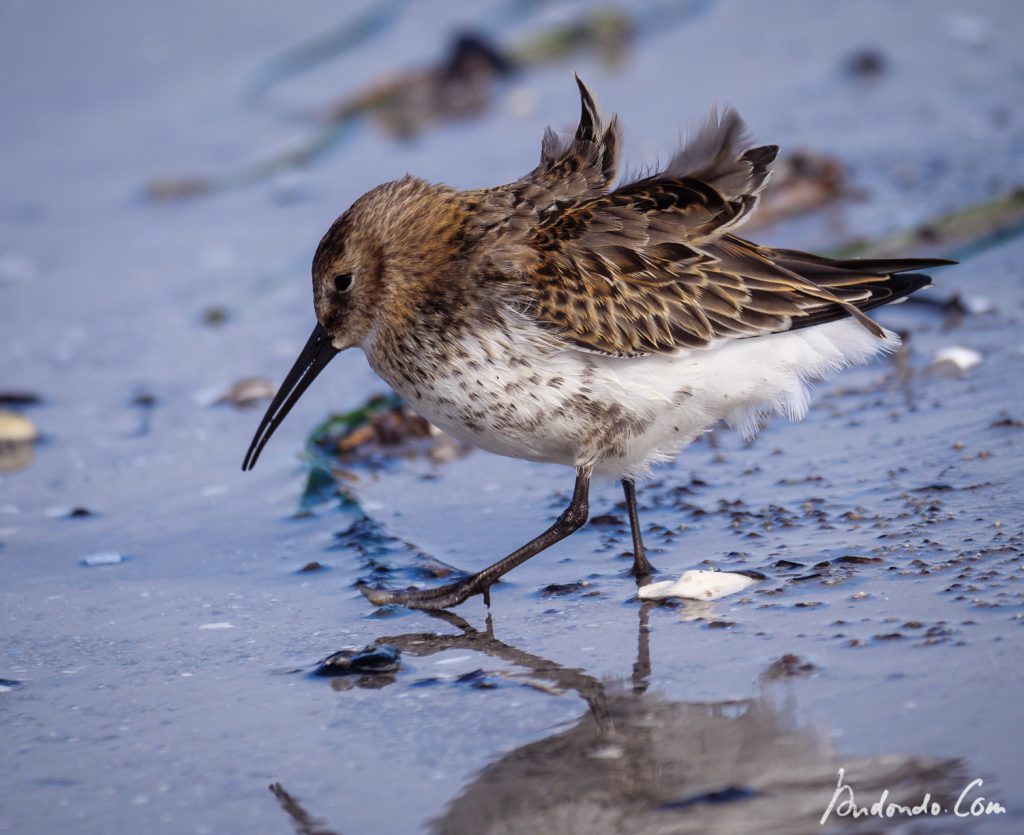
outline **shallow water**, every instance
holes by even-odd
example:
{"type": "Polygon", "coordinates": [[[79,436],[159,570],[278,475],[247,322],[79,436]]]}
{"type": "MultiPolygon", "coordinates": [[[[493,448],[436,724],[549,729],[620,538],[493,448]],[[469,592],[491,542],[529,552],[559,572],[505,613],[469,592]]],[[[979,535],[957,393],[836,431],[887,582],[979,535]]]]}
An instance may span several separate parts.
{"type": "Polygon", "coordinates": [[[810,13],[804,4],[695,3],[662,31],[646,29],[631,55],[612,69],[585,55],[507,81],[489,112],[400,142],[364,126],[307,168],[187,202],[148,203],[142,185],[157,175],[223,172],[305,140],[312,108],[387,72],[434,60],[457,25],[521,37],[574,16],[575,3],[405,6],[340,58],[274,87],[257,103],[246,96],[271,57],[339,22],[332,4],[154,4],[99,3],[54,10],[37,4],[7,5],[2,15],[0,242],[4,391],[38,392],[43,403],[21,408],[43,433],[29,467],[0,476],[0,721],[5,744],[0,831],[21,832],[804,832],[817,831],[841,767],[865,804],[890,787],[894,797],[942,796],[948,807],[975,777],[1006,815],[866,822],[861,831],[1018,832],[1024,824],[1021,727],[1022,513],[1024,238],[1011,238],[937,274],[934,295],[993,299],[993,312],[954,317],[911,303],[880,313],[882,323],[909,334],[904,354],[821,385],[805,423],[774,423],[750,446],[725,431],[695,445],[639,491],[651,559],[666,579],[688,568],[756,569],[768,577],[748,593],[709,604],[641,607],[625,571],[630,538],[616,485],[597,485],[590,506],[602,520],[518,569],[494,590],[489,614],[478,597],[456,610],[460,620],[372,610],[353,584],[382,575],[401,585],[429,558],[475,570],[534,535],[560,512],[571,490],[571,472],[474,453],[444,465],[400,461],[355,488],[371,523],[329,504],[295,519],[306,475],[296,456],[313,424],[384,389],[357,353],[340,356],[280,429],[253,474],[238,469],[259,413],[209,403],[242,376],[281,378],[312,325],[307,262],[326,224],[366,188],[408,171],[461,186],[510,181],[534,163],[543,125],[570,126],[576,111],[574,68],[625,121],[627,161],[652,160],[715,99],[736,104],[759,138],[836,154],[864,197],[758,233],[762,240],[811,248],[884,233],[1020,186],[1024,163],[1024,68],[1018,54],[1024,16],[1015,2],[869,4],[810,13]],[[325,655],[377,642],[400,650],[398,670],[327,679],[309,674],[325,655]],[[933,351],[952,344],[981,351],[982,364],[960,376],[927,370],[933,351]],[[867,46],[886,56],[880,77],[854,80],[843,70],[848,56],[867,46]],[[114,553],[124,560],[84,566],[89,555],[114,553]],[[219,327],[203,322],[211,307],[227,314],[219,327]],[[585,582],[554,597],[544,587],[585,582]]]}

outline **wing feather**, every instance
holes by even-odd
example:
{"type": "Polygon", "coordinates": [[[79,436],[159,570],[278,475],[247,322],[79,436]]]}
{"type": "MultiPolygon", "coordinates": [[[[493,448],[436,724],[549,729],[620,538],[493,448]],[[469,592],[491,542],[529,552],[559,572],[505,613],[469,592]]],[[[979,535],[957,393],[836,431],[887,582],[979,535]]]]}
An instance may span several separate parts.
{"type": "Polygon", "coordinates": [[[623,357],[705,346],[716,340],[754,336],[814,325],[852,315],[879,338],[885,333],[863,312],[908,294],[929,282],[926,276],[900,274],[952,262],[931,259],[836,260],[797,251],[756,246],[733,233],[756,206],[779,148],[773,145],[751,147],[744,123],[733,109],[713,110],[707,120],[661,170],[611,189],[619,159],[618,120],[602,121],[590,90],[578,79],[582,112],[575,134],[562,138],[549,129],[543,138],[540,164],[519,182],[474,194],[480,226],[481,275],[501,274],[512,280],[525,299],[523,309],[551,334],[576,347],[623,357]]]}

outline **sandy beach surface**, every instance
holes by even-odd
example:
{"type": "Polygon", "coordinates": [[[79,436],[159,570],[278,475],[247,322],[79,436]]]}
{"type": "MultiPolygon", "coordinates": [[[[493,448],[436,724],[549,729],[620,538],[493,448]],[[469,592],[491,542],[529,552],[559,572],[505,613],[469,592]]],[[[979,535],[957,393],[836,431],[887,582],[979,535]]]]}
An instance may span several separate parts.
{"type": "Polygon", "coordinates": [[[445,620],[409,611],[375,611],[354,586],[359,580],[430,584],[438,563],[476,571],[552,522],[572,491],[570,471],[473,452],[446,462],[399,458],[354,483],[361,510],[327,500],[298,515],[308,470],[300,455],[314,425],[387,389],[355,350],[340,356],[297,406],[251,474],[239,467],[262,410],[215,403],[240,378],[281,379],[313,325],[308,262],[325,227],[367,188],[409,172],[464,188],[512,181],[535,164],[544,125],[571,129],[579,112],[574,70],[624,122],[626,166],[655,162],[716,102],[736,105],[757,139],[837,159],[849,193],[819,210],[749,233],[768,243],[820,250],[909,228],[1024,186],[1024,7],[1015,2],[796,3],[676,2],[630,4],[636,31],[622,49],[582,50],[496,80],[479,114],[429,124],[409,139],[380,119],[337,132],[306,164],[262,176],[260,164],[307,145],[328,105],[390,74],[438,63],[459,30],[502,44],[525,43],[594,11],[582,3],[213,3],[5,3],[0,10],[0,344],[2,408],[29,420],[41,437],[0,475],[0,832],[25,833],[800,833],[846,829],[838,813],[821,825],[842,768],[857,800],[942,798],[944,814],[861,819],[853,832],[1024,832],[1024,652],[1024,234],[961,243],[921,239],[914,253],[959,258],[921,295],[962,305],[902,304],[876,316],[906,337],[902,353],[819,386],[806,422],[775,421],[750,445],[725,430],[694,445],[640,488],[641,514],[659,580],[696,568],[759,571],[763,581],[719,602],[641,606],[628,568],[629,532],[617,484],[596,485],[590,525],[495,586],[490,611],[475,597],[445,620]],[[395,650],[359,674],[312,676],[321,658],[377,643],[395,650]],[[207,194],[156,200],[147,186],[202,177],[207,194]],[[316,38],[359,18],[364,28],[316,62],[316,38]],[[981,362],[962,371],[932,364],[937,351],[967,347],[981,362]],[[1006,812],[960,817],[952,807],[966,787],[965,813],[982,796],[1006,812]]]}

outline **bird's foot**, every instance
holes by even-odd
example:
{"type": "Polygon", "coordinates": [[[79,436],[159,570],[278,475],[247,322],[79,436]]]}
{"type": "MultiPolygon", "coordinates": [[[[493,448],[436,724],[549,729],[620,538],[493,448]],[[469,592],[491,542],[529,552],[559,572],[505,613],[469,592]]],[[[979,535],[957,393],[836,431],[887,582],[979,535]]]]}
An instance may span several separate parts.
{"type": "Polygon", "coordinates": [[[490,606],[489,593],[490,583],[477,574],[460,581],[430,589],[416,590],[397,590],[374,588],[361,583],[358,587],[371,603],[378,606],[393,604],[401,605],[413,609],[432,611],[444,610],[459,605],[470,597],[479,594],[484,595],[486,605],[490,606]]]}
{"type": "Polygon", "coordinates": [[[645,551],[639,551],[634,556],[633,564],[629,571],[630,575],[638,579],[645,579],[657,571],[648,560],[645,551]]]}

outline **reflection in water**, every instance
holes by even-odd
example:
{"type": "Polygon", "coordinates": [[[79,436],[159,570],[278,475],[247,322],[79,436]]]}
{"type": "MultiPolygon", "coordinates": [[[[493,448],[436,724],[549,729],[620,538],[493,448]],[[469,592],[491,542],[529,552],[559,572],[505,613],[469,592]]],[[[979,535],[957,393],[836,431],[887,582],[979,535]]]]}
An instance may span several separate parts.
{"type": "Polygon", "coordinates": [[[328,828],[318,820],[311,816],[296,799],[289,794],[278,782],[269,787],[271,792],[291,819],[297,835],[342,835],[336,830],[328,828]]]}
{"type": "MultiPolygon", "coordinates": [[[[845,768],[845,783],[856,788],[858,804],[870,805],[888,788],[890,802],[916,805],[928,793],[947,808],[965,782],[961,761],[897,756],[839,760],[832,751],[826,730],[798,726],[768,691],[750,699],[713,703],[688,703],[668,700],[647,692],[651,673],[648,620],[651,603],[640,606],[637,655],[629,682],[602,682],[578,669],[567,668],[495,639],[489,617],[483,633],[449,611],[434,614],[460,630],[458,634],[414,633],[380,638],[374,644],[389,644],[410,655],[425,656],[452,649],[476,651],[514,664],[564,690],[574,690],[590,707],[574,727],[512,751],[489,765],[428,825],[436,835],[478,835],[643,833],[721,835],[752,832],[793,834],[822,831],[819,821],[836,789],[838,768],[845,768]]],[[[331,835],[279,785],[270,787],[301,835],[331,835]]],[[[874,816],[856,830],[870,831],[885,823],[874,816]]],[[[833,816],[832,823],[850,822],[833,816]]]]}
{"type": "Polygon", "coordinates": [[[27,443],[14,443],[10,444],[0,441],[0,473],[13,473],[27,468],[33,463],[35,453],[33,446],[27,443]]]}

